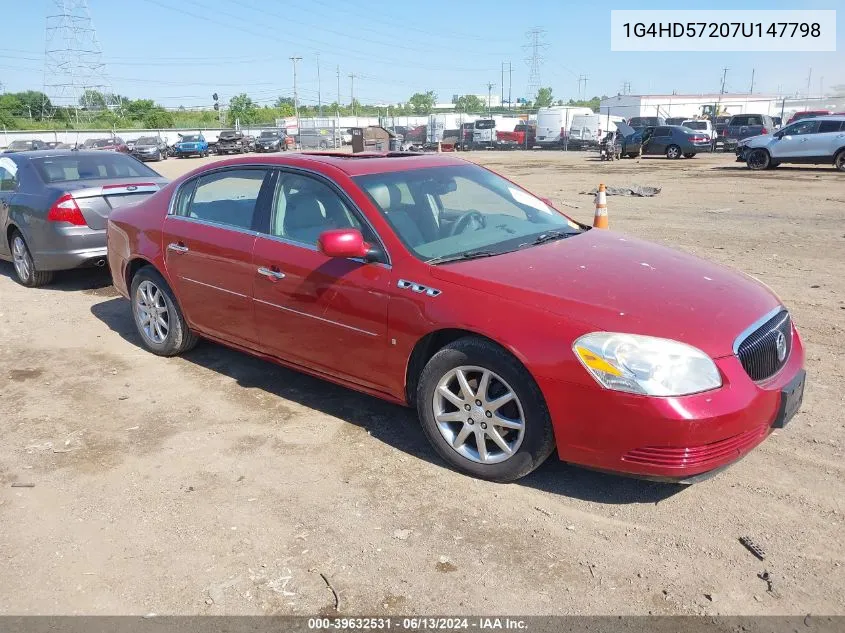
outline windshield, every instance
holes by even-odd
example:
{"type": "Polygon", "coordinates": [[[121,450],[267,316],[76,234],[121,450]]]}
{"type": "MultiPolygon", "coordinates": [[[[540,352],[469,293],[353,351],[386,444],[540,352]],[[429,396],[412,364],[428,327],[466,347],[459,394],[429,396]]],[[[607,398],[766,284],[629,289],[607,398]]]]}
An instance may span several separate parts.
{"type": "Polygon", "coordinates": [[[475,129],[491,129],[495,127],[495,120],[480,120],[475,122],[475,129]]]}
{"type": "Polygon", "coordinates": [[[551,231],[572,234],[581,232],[579,226],[531,194],[487,170],[475,165],[430,168],[360,176],[353,178],[369,197],[405,245],[420,259],[446,258],[476,251],[486,251],[497,254],[513,250],[532,243],[534,239],[551,231]]]}
{"type": "Polygon", "coordinates": [[[266,139],[273,139],[278,138],[278,133],[274,132],[261,132],[259,136],[259,138],[266,139]]]}
{"type": "Polygon", "coordinates": [[[134,142],[137,145],[157,145],[157,139],[153,137],[143,137],[134,142]]]}
{"type": "Polygon", "coordinates": [[[187,135],[182,137],[181,142],[198,142],[202,140],[202,137],[195,135],[187,135]]]}
{"type": "Polygon", "coordinates": [[[90,147],[106,147],[114,145],[115,141],[108,139],[101,139],[92,141],[90,147]]]}
{"type": "Polygon", "coordinates": [[[66,155],[38,158],[32,160],[42,180],[47,183],[129,177],[147,177],[160,178],[159,174],[147,167],[139,161],[119,153],[101,152],[94,154],[79,154],[74,151],[73,155],[66,155]]]}
{"type": "Polygon", "coordinates": [[[238,132],[221,132],[219,136],[219,140],[228,140],[240,138],[242,135],[238,132]]]}

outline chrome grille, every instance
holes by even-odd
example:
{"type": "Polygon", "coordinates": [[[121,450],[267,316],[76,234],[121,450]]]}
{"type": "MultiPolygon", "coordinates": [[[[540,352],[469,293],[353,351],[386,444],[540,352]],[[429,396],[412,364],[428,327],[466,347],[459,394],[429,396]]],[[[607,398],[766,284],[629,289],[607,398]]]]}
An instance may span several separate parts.
{"type": "Polygon", "coordinates": [[[792,342],[792,328],[790,316],[786,310],[781,310],[762,325],[753,331],[738,343],[736,354],[748,375],[755,381],[765,380],[778,372],[784,365],[788,359],[791,352],[792,342]],[[785,347],[785,353],[782,359],[778,359],[778,338],[783,337],[782,343],[785,347]]]}

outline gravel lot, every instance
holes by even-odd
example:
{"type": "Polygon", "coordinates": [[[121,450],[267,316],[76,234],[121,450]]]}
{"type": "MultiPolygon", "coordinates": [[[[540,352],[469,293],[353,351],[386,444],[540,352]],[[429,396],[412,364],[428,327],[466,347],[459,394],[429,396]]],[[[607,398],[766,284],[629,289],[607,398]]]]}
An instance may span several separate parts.
{"type": "MultiPolygon", "coordinates": [[[[560,208],[581,220],[592,220],[592,197],[578,194],[599,184],[663,186],[657,198],[608,198],[611,228],[668,244],[752,274],[771,286],[789,307],[806,343],[809,380],[801,414],[746,458],[709,481],[685,488],[593,473],[552,460],[519,484],[499,485],[474,480],[447,469],[430,449],[412,412],[205,342],[183,358],[161,359],[141,350],[128,309],[101,271],[64,273],[50,287],[31,291],[14,283],[11,264],[0,263],[0,559],[0,614],[331,614],[336,602],[321,573],[338,593],[342,613],[509,614],[844,614],[845,435],[845,176],[828,168],[783,166],[771,172],[753,174],[724,154],[671,162],[661,158],[604,163],[582,153],[472,153],[467,156],[566,206],[560,208]],[[761,563],[736,541],[747,534],[769,553],[761,563]],[[771,576],[771,591],[757,573],[771,576]]],[[[194,158],[151,165],[171,178],[205,161],[194,158]]]]}

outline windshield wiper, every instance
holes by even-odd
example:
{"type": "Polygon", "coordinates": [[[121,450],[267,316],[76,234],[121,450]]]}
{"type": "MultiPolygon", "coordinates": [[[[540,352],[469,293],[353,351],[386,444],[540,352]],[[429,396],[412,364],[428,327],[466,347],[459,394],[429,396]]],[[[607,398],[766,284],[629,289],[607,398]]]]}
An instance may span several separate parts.
{"type": "Polygon", "coordinates": [[[462,261],[479,258],[488,257],[500,254],[500,252],[496,252],[484,250],[480,250],[478,251],[469,251],[452,255],[441,256],[426,260],[426,263],[433,265],[457,261],[462,261]]]}
{"type": "Polygon", "coordinates": [[[567,238],[574,234],[569,232],[554,230],[541,234],[531,242],[522,244],[519,246],[536,245],[555,240],[567,238]]]}

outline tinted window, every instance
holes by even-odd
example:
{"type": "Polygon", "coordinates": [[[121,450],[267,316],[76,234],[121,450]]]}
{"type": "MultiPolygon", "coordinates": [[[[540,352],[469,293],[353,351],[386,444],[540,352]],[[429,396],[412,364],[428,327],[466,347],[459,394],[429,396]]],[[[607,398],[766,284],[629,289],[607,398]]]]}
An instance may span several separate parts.
{"type": "Polygon", "coordinates": [[[688,128],[695,130],[704,130],[708,129],[708,122],[704,121],[686,121],[683,125],[688,128]]]}
{"type": "Polygon", "coordinates": [[[46,183],[126,177],[160,177],[158,173],[132,158],[118,153],[99,152],[90,154],[72,154],[31,159],[42,180],[46,183]]]}
{"type": "Polygon", "coordinates": [[[181,142],[200,142],[205,139],[202,138],[204,137],[193,135],[186,135],[181,138],[181,142]]]}
{"type": "MultiPolygon", "coordinates": [[[[362,224],[340,197],[331,187],[316,179],[298,174],[282,173],[278,182],[271,220],[271,235],[306,244],[316,245],[319,235],[326,230],[342,228],[353,228],[362,229],[362,224]]],[[[372,239],[366,233],[365,238],[372,239]]]]}
{"type": "Polygon", "coordinates": [[[835,121],[837,120],[830,121],[822,120],[819,125],[818,133],[823,133],[836,132],[842,129],[845,129],[845,121],[835,121]]]}
{"type": "Polygon", "coordinates": [[[8,150],[27,150],[32,149],[34,144],[33,141],[14,141],[8,145],[8,150]]]}
{"type": "Polygon", "coordinates": [[[185,204],[178,198],[176,213],[192,218],[212,223],[231,226],[243,229],[251,229],[258,196],[267,173],[264,169],[233,169],[210,174],[197,179],[193,195],[189,203],[185,204]]]}
{"type": "Polygon", "coordinates": [[[136,140],[136,145],[155,145],[158,143],[158,139],[151,137],[143,137],[136,140]]]}
{"type": "Polygon", "coordinates": [[[659,127],[655,129],[655,130],[653,135],[656,137],[671,136],[671,129],[668,127],[659,127]]]}

